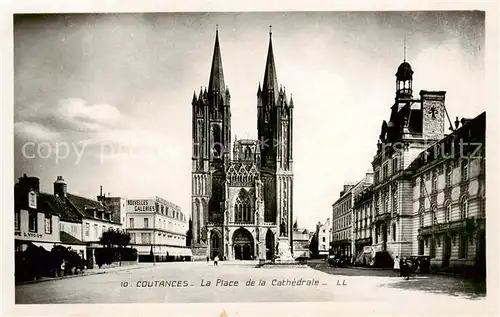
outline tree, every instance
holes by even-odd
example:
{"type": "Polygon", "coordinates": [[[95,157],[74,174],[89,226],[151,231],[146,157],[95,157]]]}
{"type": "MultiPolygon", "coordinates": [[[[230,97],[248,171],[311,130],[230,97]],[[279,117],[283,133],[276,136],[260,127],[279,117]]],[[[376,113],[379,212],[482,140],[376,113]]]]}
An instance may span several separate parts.
{"type": "Polygon", "coordinates": [[[309,248],[311,255],[312,259],[314,257],[317,257],[318,249],[318,238],[317,233],[315,233],[312,238],[310,243],[309,248]]]}
{"type": "MultiPolygon", "coordinates": [[[[122,253],[121,248],[125,248],[129,244],[131,239],[130,234],[117,230],[110,229],[110,230],[103,232],[99,242],[105,247],[103,248],[111,249],[117,247],[118,249],[118,255],[121,266],[121,255],[122,253]]],[[[110,254],[113,252],[107,252],[110,254]]]]}
{"type": "Polygon", "coordinates": [[[186,233],[186,246],[191,246],[192,234],[192,221],[190,217],[188,224],[188,231],[186,233]]]}

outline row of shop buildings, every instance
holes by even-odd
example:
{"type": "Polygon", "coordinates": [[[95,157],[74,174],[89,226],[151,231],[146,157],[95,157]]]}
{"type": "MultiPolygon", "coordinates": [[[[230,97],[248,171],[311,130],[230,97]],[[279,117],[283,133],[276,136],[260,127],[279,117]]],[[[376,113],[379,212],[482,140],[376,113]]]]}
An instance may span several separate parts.
{"type": "Polygon", "coordinates": [[[94,249],[103,247],[99,242],[103,232],[110,230],[126,232],[131,236],[129,247],[137,249],[139,257],[151,257],[153,253],[157,260],[172,259],[185,259],[191,257],[191,251],[186,245],[186,234],[188,229],[187,218],[177,205],[158,197],[143,199],[129,199],[121,197],[108,197],[102,194],[102,190],[95,200],[72,194],[67,191],[67,185],[62,176],[58,176],[53,185],[53,193],[45,193],[40,190],[40,178],[23,175],[15,185],[14,223],[15,245],[15,252],[22,252],[31,244],[49,251],[56,245],[61,245],[75,251],[84,259],[93,260],[94,249]]]}
{"type": "Polygon", "coordinates": [[[421,91],[419,98],[414,98],[412,92],[413,69],[406,61],[400,65],[396,74],[396,96],[389,121],[383,121],[375,155],[372,162],[372,172],[368,173],[357,183],[345,185],[333,207],[332,252],[349,256],[359,265],[389,265],[395,257],[426,256],[430,258],[431,268],[443,270],[471,270],[484,273],[486,260],[485,247],[485,138],[486,112],[472,119],[464,119],[451,122],[445,106],[445,91],[421,91]],[[450,133],[445,134],[445,128],[449,125],[450,133]]]}

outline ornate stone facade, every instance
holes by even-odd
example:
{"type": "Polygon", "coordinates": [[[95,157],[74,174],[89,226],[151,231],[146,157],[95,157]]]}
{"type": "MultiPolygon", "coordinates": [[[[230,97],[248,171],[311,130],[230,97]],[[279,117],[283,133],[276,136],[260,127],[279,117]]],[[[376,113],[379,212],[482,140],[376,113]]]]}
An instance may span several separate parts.
{"type": "Polygon", "coordinates": [[[257,95],[257,120],[258,140],[239,140],[231,141],[231,117],[229,88],[224,85],[219,39],[217,31],[208,90],[203,88],[198,95],[194,94],[192,103],[193,107],[192,209],[193,229],[193,238],[192,245],[194,258],[203,259],[218,256],[224,259],[272,259],[275,255],[279,238],[284,239],[292,246],[293,186],[293,158],[292,154],[293,104],[292,98],[288,99],[284,88],[278,86],[271,37],[269,41],[269,46],[263,84],[259,85],[257,95]]]}

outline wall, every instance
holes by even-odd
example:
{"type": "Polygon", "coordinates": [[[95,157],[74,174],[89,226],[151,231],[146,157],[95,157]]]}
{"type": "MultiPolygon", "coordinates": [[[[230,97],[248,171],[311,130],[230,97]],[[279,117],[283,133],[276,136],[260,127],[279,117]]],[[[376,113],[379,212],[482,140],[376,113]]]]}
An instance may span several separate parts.
{"type": "Polygon", "coordinates": [[[20,240],[30,241],[49,242],[60,242],[59,216],[53,215],[49,215],[52,222],[52,228],[51,233],[45,233],[45,213],[37,213],[37,227],[35,232],[29,232],[29,211],[21,209],[20,212],[20,217],[19,230],[15,230],[15,239],[20,240]]]}
{"type": "Polygon", "coordinates": [[[103,231],[107,231],[111,228],[115,230],[121,229],[121,225],[92,219],[84,218],[82,222],[83,222],[82,227],[82,241],[86,242],[90,242],[90,241],[94,242],[99,241],[103,231]],[[87,233],[87,223],[89,225],[89,229],[87,233]]]}
{"type": "Polygon", "coordinates": [[[82,223],[76,223],[70,222],[60,221],[60,230],[65,232],[80,240],[82,240],[82,223]]]}

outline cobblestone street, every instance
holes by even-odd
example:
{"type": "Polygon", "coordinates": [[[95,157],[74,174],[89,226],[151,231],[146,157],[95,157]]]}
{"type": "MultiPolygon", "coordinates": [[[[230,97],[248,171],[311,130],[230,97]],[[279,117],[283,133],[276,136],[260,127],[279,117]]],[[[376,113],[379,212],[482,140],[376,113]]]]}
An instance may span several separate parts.
{"type": "Polygon", "coordinates": [[[418,275],[410,278],[410,280],[405,280],[399,277],[399,273],[392,272],[394,270],[380,269],[350,268],[337,268],[329,267],[325,261],[313,260],[308,264],[312,268],[332,275],[350,277],[354,276],[373,277],[387,277],[391,278],[391,282],[379,285],[382,287],[387,287],[401,289],[422,291],[439,294],[445,294],[455,296],[464,296],[471,299],[481,298],[486,296],[486,284],[485,280],[481,280],[450,275],[428,274],[418,275]]]}
{"type": "Polygon", "coordinates": [[[205,262],[159,263],[154,266],[147,266],[140,268],[31,284],[19,285],[15,288],[15,300],[17,304],[79,303],[168,303],[267,302],[383,302],[424,300],[430,303],[440,303],[447,302],[451,305],[470,303],[471,298],[482,299],[479,292],[474,293],[468,284],[453,278],[434,276],[416,277],[407,282],[392,276],[366,276],[366,269],[364,274],[348,274],[350,269],[344,269],[340,272],[322,272],[321,263],[314,269],[307,267],[281,268],[256,268],[253,262],[223,262],[217,267],[205,262]],[[448,291],[438,291],[444,287],[449,287],[448,291]],[[247,285],[249,280],[253,281],[254,285],[247,285]]]}

